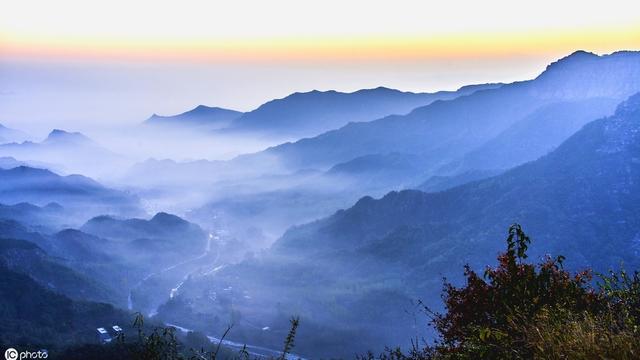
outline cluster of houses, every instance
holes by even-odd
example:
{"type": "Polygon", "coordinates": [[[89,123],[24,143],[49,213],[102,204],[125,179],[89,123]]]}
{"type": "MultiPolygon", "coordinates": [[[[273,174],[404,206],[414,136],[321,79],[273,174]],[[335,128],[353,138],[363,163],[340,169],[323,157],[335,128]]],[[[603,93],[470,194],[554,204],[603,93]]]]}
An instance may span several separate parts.
{"type": "Polygon", "coordinates": [[[106,328],[102,327],[96,329],[97,331],[97,336],[98,340],[101,344],[105,344],[109,343],[114,339],[116,339],[119,335],[123,333],[123,332],[122,328],[117,325],[113,325],[108,331],[106,328]]]}

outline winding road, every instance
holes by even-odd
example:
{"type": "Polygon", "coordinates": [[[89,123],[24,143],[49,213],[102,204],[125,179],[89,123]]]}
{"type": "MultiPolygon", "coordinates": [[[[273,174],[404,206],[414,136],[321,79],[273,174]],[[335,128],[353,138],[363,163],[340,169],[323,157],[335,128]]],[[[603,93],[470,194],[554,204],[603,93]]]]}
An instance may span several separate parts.
{"type": "MultiPolygon", "coordinates": [[[[206,257],[211,253],[212,243],[214,239],[214,235],[209,232],[207,243],[203,252],[203,253],[195,257],[177,263],[160,270],[147,275],[137,283],[129,290],[127,302],[129,310],[133,310],[132,292],[141,286],[147,281],[152,278],[171,271],[177,268],[202,259],[206,257]]],[[[192,273],[187,273],[176,287],[171,289],[169,294],[169,298],[173,298],[179,289],[189,276],[192,273]]],[[[220,255],[219,251],[218,251],[213,261],[214,265],[218,262],[220,255]]],[[[157,307],[148,314],[151,316],[157,314],[157,307]]]]}

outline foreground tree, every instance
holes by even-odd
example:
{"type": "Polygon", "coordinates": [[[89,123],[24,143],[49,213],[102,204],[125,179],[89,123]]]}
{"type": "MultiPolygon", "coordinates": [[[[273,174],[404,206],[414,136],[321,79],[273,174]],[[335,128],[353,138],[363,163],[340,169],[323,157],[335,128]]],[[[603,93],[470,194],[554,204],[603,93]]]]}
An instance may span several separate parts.
{"type": "Polygon", "coordinates": [[[461,355],[466,354],[484,358],[530,357],[533,352],[529,345],[529,331],[528,326],[535,317],[544,312],[555,313],[562,310],[571,313],[597,313],[604,305],[600,295],[588,285],[592,278],[590,271],[583,271],[573,276],[562,268],[564,257],[552,258],[548,257],[540,264],[536,265],[525,262],[530,239],[518,224],[510,226],[506,252],[498,256],[498,267],[488,267],[482,277],[468,267],[465,268],[466,286],[458,288],[450,284],[445,284],[444,299],[447,312],[435,316],[434,324],[442,337],[442,344],[437,348],[444,354],[450,353],[461,355]]]}
{"type": "Polygon", "coordinates": [[[436,344],[423,347],[415,345],[408,353],[396,348],[377,356],[369,354],[362,358],[398,359],[640,359],[640,275],[636,272],[631,275],[623,271],[597,276],[596,286],[591,271],[585,270],[572,275],[563,268],[564,257],[546,258],[539,264],[527,263],[527,251],[531,241],[518,224],[509,227],[506,252],[499,255],[497,267],[488,267],[481,276],[469,267],[465,267],[465,285],[460,288],[445,282],[443,294],[445,313],[435,314],[426,308],[440,337],[436,344]]]}

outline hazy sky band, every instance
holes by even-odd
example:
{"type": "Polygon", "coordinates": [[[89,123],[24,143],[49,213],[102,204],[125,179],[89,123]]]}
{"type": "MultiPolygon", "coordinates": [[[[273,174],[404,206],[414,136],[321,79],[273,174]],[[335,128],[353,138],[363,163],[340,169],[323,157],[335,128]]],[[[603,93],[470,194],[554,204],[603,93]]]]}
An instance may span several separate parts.
{"type": "Polygon", "coordinates": [[[76,59],[94,58],[128,60],[146,59],[196,61],[244,61],[248,62],[265,61],[412,61],[426,59],[452,59],[505,57],[532,54],[549,54],[572,49],[584,49],[599,52],[608,52],[620,49],[637,49],[640,45],[640,25],[614,29],[566,32],[561,34],[553,32],[494,34],[466,34],[437,37],[392,37],[302,38],[238,40],[233,42],[213,41],[207,42],[139,43],[123,41],[115,42],[104,42],[93,44],[89,41],[61,41],[42,42],[35,40],[8,39],[0,44],[0,49],[6,57],[35,57],[54,56],[59,58],[76,59]]]}
{"type": "Polygon", "coordinates": [[[24,0],[5,4],[0,15],[0,51],[6,56],[113,57],[123,59],[150,58],[154,57],[189,60],[256,61],[265,60],[320,61],[377,59],[402,61],[429,58],[459,58],[507,56],[521,54],[564,51],[576,47],[603,52],[623,48],[633,48],[640,45],[640,6],[634,1],[611,0],[605,5],[597,1],[538,1],[533,4],[510,1],[451,1],[446,3],[425,1],[400,1],[390,2],[368,1],[236,1],[232,2],[191,0],[178,2],[166,1],[81,1],[77,0],[47,1],[24,0]]]}
{"type": "Polygon", "coordinates": [[[200,104],[250,110],[271,99],[283,97],[293,92],[331,89],[346,91],[383,86],[412,91],[452,90],[462,85],[487,82],[508,82],[533,78],[541,72],[548,63],[579,49],[603,54],[625,49],[640,50],[640,3],[636,0],[588,1],[446,1],[405,0],[393,1],[312,1],[290,0],[260,1],[216,1],[212,0],[154,1],[21,0],[3,2],[0,14],[0,123],[45,134],[53,125],[82,130],[101,125],[138,123],[154,113],[171,114],[182,112],[200,104]]]}

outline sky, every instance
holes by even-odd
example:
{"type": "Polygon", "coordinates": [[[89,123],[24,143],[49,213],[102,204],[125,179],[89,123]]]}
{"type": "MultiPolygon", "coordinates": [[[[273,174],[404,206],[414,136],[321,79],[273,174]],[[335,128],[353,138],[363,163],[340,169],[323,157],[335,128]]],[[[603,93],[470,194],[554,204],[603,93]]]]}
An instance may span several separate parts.
{"type": "Polygon", "coordinates": [[[271,99],[283,97],[292,92],[331,89],[346,91],[383,86],[412,91],[450,90],[466,84],[528,79],[537,76],[551,61],[580,49],[602,54],[624,49],[640,50],[640,3],[636,0],[584,1],[438,1],[416,0],[378,1],[322,0],[227,1],[99,0],[0,1],[0,123],[34,132],[43,132],[53,127],[66,127],[78,130],[141,122],[153,113],[170,114],[182,112],[201,104],[248,111],[271,99]]]}

